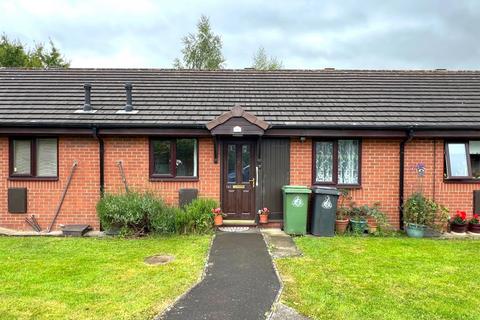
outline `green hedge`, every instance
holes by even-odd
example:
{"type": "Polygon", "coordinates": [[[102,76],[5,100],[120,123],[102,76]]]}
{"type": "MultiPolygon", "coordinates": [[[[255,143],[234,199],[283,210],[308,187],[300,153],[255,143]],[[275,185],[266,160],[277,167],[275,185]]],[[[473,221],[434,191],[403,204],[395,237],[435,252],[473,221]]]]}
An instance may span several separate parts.
{"type": "Polygon", "coordinates": [[[162,199],[149,192],[142,193],[134,192],[129,192],[124,194],[105,194],[97,205],[97,212],[104,229],[119,228],[126,234],[140,235],[148,233],[163,234],[171,234],[175,233],[186,234],[201,234],[210,232],[213,227],[213,218],[212,209],[218,206],[216,201],[209,199],[197,199],[183,209],[176,207],[166,205],[162,199]]]}

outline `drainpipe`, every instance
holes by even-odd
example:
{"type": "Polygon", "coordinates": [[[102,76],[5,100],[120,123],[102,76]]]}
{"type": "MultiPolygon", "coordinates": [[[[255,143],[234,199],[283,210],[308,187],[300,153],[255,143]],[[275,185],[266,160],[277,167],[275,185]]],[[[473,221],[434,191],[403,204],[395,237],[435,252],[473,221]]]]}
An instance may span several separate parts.
{"type": "Polygon", "coordinates": [[[399,181],[399,219],[400,229],[402,230],[404,229],[403,216],[404,190],[404,182],[405,152],[405,144],[409,142],[413,139],[413,135],[414,133],[412,129],[410,129],[407,133],[407,137],[403,140],[400,143],[400,161],[399,176],[400,174],[399,181]]]}
{"type": "Polygon", "coordinates": [[[104,193],[104,142],[103,138],[99,137],[98,134],[98,128],[96,127],[92,127],[92,132],[93,136],[99,143],[99,168],[100,192],[100,196],[103,197],[104,193]]]}

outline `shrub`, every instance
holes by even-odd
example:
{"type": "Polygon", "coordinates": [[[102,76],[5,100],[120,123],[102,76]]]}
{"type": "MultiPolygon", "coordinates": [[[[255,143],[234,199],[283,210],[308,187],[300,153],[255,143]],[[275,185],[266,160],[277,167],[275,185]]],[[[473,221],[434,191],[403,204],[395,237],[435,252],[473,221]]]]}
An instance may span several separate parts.
{"type": "Polygon", "coordinates": [[[145,193],[130,192],[123,194],[108,194],[104,195],[97,205],[97,212],[104,228],[118,227],[122,229],[126,229],[135,235],[140,235],[148,232],[151,228],[151,221],[154,220],[165,211],[166,206],[162,200],[150,193],[145,193]]]}
{"type": "Polygon", "coordinates": [[[164,208],[153,215],[150,218],[151,231],[157,234],[173,234],[178,231],[177,224],[177,220],[184,214],[182,209],[176,207],[168,206],[164,206],[164,208]]]}
{"type": "Polygon", "coordinates": [[[210,199],[196,199],[189,204],[184,209],[177,217],[177,232],[184,234],[194,233],[195,234],[201,234],[206,233],[212,230],[213,226],[213,216],[212,209],[218,207],[218,203],[214,200],[210,199]]]}
{"type": "Polygon", "coordinates": [[[432,227],[435,227],[435,220],[437,216],[437,213],[442,212],[445,210],[442,206],[427,198],[421,193],[418,192],[411,195],[408,199],[403,206],[404,212],[404,222],[408,224],[413,224],[424,225],[432,227]]]}

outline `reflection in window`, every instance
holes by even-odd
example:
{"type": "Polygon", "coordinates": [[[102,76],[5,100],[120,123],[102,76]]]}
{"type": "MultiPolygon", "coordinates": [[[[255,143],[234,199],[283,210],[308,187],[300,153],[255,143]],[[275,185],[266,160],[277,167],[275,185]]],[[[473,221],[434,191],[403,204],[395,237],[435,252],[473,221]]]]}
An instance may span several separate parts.
{"type": "Polygon", "coordinates": [[[250,146],[248,145],[242,145],[242,182],[248,182],[250,178],[250,146]]]}
{"type": "Polygon", "coordinates": [[[469,172],[467,156],[467,149],[465,143],[447,143],[448,154],[449,174],[450,177],[469,177],[469,172]]]}
{"type": "Polygon", "coordinates": [[[171,149],[171,142],[168,140],[158,140],[153,142],[153,147],[154,167],[153,174],[165,175],[171,173],[170,167],[171,149]]]}
{"type": "Polygon", "coordinates": [[[227,181],[230,183],[236,183],[236,145],[228,145],[227,150],[227,181]]]}
{"type": "Polygon", "coordinates": [[[197,157],[196,159],[197,147],[197,139],[177,139],[176,146],[176,176],[189,176],[189,177],[197,175],[196,170],[197,164],[196,166],[197,157]]]}

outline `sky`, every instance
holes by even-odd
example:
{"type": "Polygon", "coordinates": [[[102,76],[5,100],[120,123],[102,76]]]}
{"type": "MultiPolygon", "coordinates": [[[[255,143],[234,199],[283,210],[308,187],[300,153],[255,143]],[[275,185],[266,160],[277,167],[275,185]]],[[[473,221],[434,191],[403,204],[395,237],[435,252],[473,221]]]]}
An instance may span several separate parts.
{"type": "Polygon", "coordinates": [[[71,62],[71,67],[171,68],[175,58],[181,56],[182,37],[195,30],[199,18],[202,14],[209,17],[214,32],[222,37],[226,68],[243,68],[251,66],[253,56],[259,47],[264,47],[267,53],[281,60],[285,69],[319,69],[330,67],[341,69],[480,69],[480,0],[357,0],[319,1],[296,0],[246,1],[212,0],[189,1],[175,0],[168,1],[152,0],[96,0],[41,0],[0,0],[0,32],[27,43],[44,42],[51,38],[71,62]]]}

